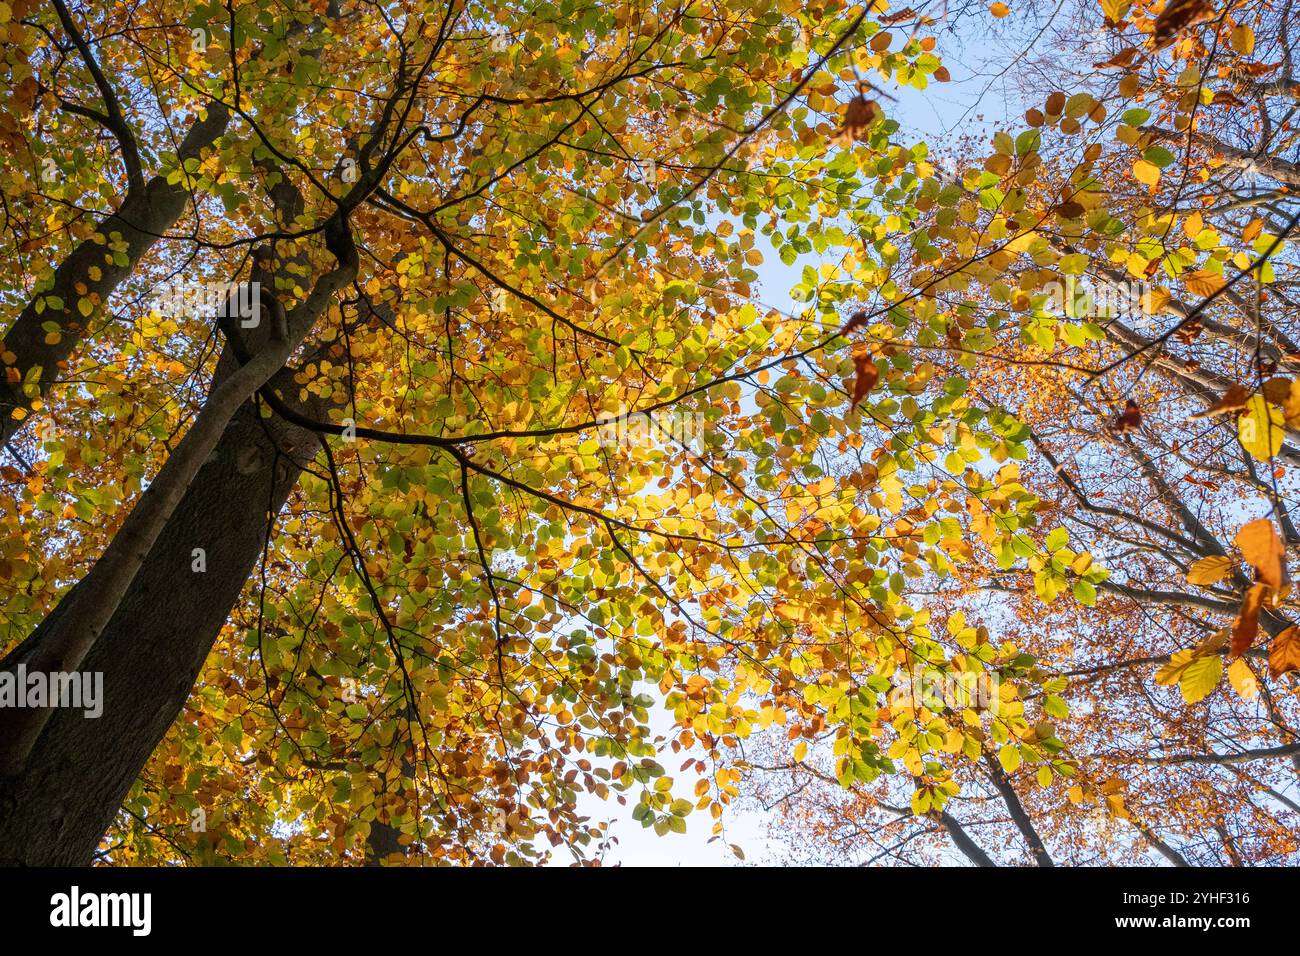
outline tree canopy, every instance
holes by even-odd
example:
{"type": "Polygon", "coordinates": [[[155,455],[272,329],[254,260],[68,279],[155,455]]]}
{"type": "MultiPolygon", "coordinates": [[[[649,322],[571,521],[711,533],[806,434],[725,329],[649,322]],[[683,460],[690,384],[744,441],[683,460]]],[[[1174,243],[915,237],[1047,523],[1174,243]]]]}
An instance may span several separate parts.
{"type": "Polygon", "coordinates": [[[1292,509],[1300,450],[1300,321],[1293,297],[1296,166],[1289,3],[1079,1],[1071,15],[1097,29],[1088,49],[1015,64],[1024,117],[987,138],[926,145],[897,115],[953,80],[943,46],[960,24],[1052,18],[1030,3],[919,10],[841,2],[234,0],[196,5],[0,2],[4,139],[0,511],[0,671],[103,675],[103,716],[55,706],[0,706],[0,861],[31,863],[600,863],[610,848],[608,817],[625,815],[665,837],[701,826],[723,841],[735,804],[779,805],[792,853],[833,861],[1269,863],[1296,855],[1300,637],[1287,566],[1300,542],[1292,509]],[[774,262],[798,273],[790,309],[768,305],[774,262]]]}

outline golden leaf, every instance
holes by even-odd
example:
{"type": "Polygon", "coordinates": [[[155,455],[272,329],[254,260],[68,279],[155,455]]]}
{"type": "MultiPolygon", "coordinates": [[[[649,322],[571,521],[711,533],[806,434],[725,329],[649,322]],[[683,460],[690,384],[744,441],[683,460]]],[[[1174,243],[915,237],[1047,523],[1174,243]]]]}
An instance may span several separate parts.
{"type": "Polygon", "coordinates": [[[1259,685],[1254,673],[1244,658],[1238,658],[1228,667],[1228,677],[1231,685],[1238,694],[1244,699],[1249,700],[1258,695],[1259,685]]]}
{"type": "Polygon", "coordinates": [[[1159,167],[1144,159],[1139,159],[1133,165],[1133,173],[1135,178],[1140,182],[1150,186],[1157,186],[1161,175],[1159,167]]]}
{"type": "Polygon", "coordinates": [[[1226,281],[1222,275],[1211,271],[1202,269],[1183,275],[1184,284],[1188,291],[1194,295],[1204,297],[1210,296],[1217,292],[1225,285],[1226,281]]]}
{"type": "Polygon", "coordinates": [[[1201,559],[1193,563],[1189,569],[1187,576],[1188,583],[1193,585],[1208,586],[1217,583],[1230,575],[1233,567],[1232,559],[1226,556],[1215,555],[1201,559]]]}

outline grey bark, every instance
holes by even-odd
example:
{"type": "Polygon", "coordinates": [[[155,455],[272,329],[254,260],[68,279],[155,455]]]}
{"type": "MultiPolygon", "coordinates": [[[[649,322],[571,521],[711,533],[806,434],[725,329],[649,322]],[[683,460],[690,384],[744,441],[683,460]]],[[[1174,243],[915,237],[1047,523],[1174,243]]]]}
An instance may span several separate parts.
{"type": "MultiPolygon", "coordinates": [[[[0,863],[11,865],[86,865],[143,767],[180,712],[214,642],[255,565],[266,537],[268,515],[283,506],[305,462],[320,448],[316,435],[276,419],[261,419],[251,401],[240,409],[155,543],[120,604],[83,662],[83,670],[103,672],[105,701],[102,717],[89,720],[78,710],[56,710],[19,776],[0,781],[0,863]],[[206,572],[191,572],[193,548],[206,549],[206,572]]],[[[25,644],[36,643],[59,622],[56,609],[25,644]]]]}
{"type": "MultiPolygon", "coordinates": [[[[30,411],[33,400],[46,392],[85,335],[87,320],[77,309],[79,283],[103,303],[138,266],[142,258],[179,219],[189,201],[190,191],[184,180],[170,185],[162,175],[153,177],[142,189],[130,189],[119,208],[98,222],[96,230],[106,241],[103,245],[91,238],[79,244],[55,270],[51,287],[33,296],[3,337],[5,348],[16,356],[10,367],[18,370],[22,380],[16,384],[0,379],[0,445],[8,442],[26,420],[13,417],[16,410],[30,411]],[[126,242],[126,264],[116,264],[108,245],[116,235],[126,242]],[[44,324],[54,322],[62,330],[59,342],[47,344],[44,324]],[[62,298],[63,308],[37,310],[37,304],[50,295],[62,298]],[[29,395],[23,387],[30,374],[37,389],[29,395]],[[92,278],[91,268],[99,268],[98,279],[92,278]]],[[[223,104],[212,102],[204,118],[193,125],[177,153],[181,161],[197,157],[217,140],[227,128],[230,113],[223,104]]]]}

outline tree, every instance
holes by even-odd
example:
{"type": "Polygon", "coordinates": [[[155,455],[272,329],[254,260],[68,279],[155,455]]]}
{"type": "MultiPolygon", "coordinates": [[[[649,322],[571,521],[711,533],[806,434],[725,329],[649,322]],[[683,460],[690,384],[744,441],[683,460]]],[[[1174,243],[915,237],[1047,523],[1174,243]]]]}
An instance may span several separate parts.
{"type": "MultiPolygon", "coordinates": [[[[1016,638],[1062,681],[1029,732],[964,773],[962,795],[940,814],[910,812],[888,788],[842,795],[815,784],[789,805],[790,816],[835,842],[840,858],[967,859],[972,863],[1131,861],[1242,865],[1292,859],[1300,756],[1295,693],[1295,605],[1285,568],[1294,547],[1294,423],[1290,378],[1298,332],[1289,291],[1295,211],[1286,156],[1293,89],[1288,5],[1171,5],[1156,17],[1139,7],[1103,4],[1070,12],[1069,36],[1052,58],[1070,73],[1080,18],[1107,19],[1109,49],[1088,89],[1052,93],[1026,112],[1027,129],[997,134],[992,155],[968,166],[960,180],[973,198],[952,194],[957,216],[932,228],[952,244],[945,265],[969,255],[970,234],[996,235],[1000,210],[1023,194],[1047,226],[1006,243],[1011,255],[938,299],[947,360],[971,371],[972,390],[992,407],[1010,409],[1024,428],[1026,458],[997,473],[1001,501],[969,512],[967,525],[987,546],[938,592],[952,609],[946,631],[957,642],[973,622],[1016,638]],[[1055,787],[1039,761],[1023,759],[1055,740],[1076,764],[1070,787],[1055,787]],[[1050,533],[1043,539],[999,528],[1002,512],[1030,508],[1050,533]],[[1171,33],[1168,24],[1179,8],[1191,23],[1171,33]]],[[[775,770],[760,795],[773,803],[820,772],[777,752],[765,759],[775,770]]]]}
{"type": "MultiPolygon", "coordinates": [[[[754,230],[809,218],[820,194],[867,217],[907,214],[924,156],[890,142],[891,123],[857,123],[852,161],[825,155],[831,127],[808,108],[830,110],[849,54],[921,86],[939,65],[921,42],[866,53],[855,41],[880,29],[865,9],[763,4],[733,10],[566,4],[532,10],[360,5],[282,9],[258,3],[100,15],[73,8],[19,9],[11,28],[11,79],[32,89],[5,127],[33,160],[50,155],[76,172],[43,185],[35,173],[10,183],[10,242],[47,222],[63,260],[9,277],[22,308],[6,341],[13,467],[6,505],[7,670],[102,672],[109,701],[99,722],[54,707],[5,710],[0,856],[18,862],[85,862],[123,806],[106,859],[211,858],[265,845],[272,860],[371,857],[418,849],[421,858],[526,859],[548,840],[582,849],[594,836],[572,807],[575,791],[640,790],[642,816],[662,830],[679,829],[690,802],[674,797],[653,754],[640,680],[659,686],[695,736],[732,738],[750,719],[722,719],[732,661],[753,659],[751,632],[774,632],[769,593],[788,556],[852,541],[851,514],[812,457],[818,440],[787,430],[778,407],[744,408],[748,395],[843,407],[834,327],[785,327],[744,300],[758,260],[754,230]],[[246,318],[231,298],[179,316],[142,298],[166,279],[257,285],[261,310],[246,318]],[[141,222],[130,200],[183,184],[189,204],[141,222]],[[772,388],[749,385],[801,360],[832,386],[785,372],[772,388]],[[780,492],[794,470],[817,488],[802,506],[780,492]],[[801,508],[821,499],[834,511],[803,530],[801,508]],[[36,347],[26,316],[48,314],[36,347]],[[168,152],[179,123],[188,143],[168,152]]],[[[850,241],[813,226],[786,232],[795,250],[850,241]]]]}
{"type": "Polygon", "coordinates": [[[1256,314],[1242,290],[1284,297],[1290,223],[1205,226],[1240,198],[1213,195],[1207,170],[1267,158],[1271,199],[1287,203],[1282,155],[1195,122],[1187,63],[1261,76],[1256,36],[1287,49],[1285,10],[1168,15],[1109,10],[1150,52],[1113,54],[1126,79],[1069,96],[1055,91],[987,156],[937,156],[907,140],[875,84],[926,89],[949,74],[937,55],[933,19],[830,0],[709,5],[252,2],[108,11],[14,6],[5,51],[15,93],[0,129],[29,162],[9,177],[3,673],[102,673],[104,716],[43,706],[0,709],[0,859],[15,862],[537,862],[560,848],[581,862],[601,862],[610,835],[578,804],[589,793],[661,833],[681,832],[695,810],[725,838],[725,812],[758,772],[784,807],[861,831],[878,809],[917,847],[940,837],[977,864],[1133,858],[1267,860],[1290,851],[1293,806],[1275,762],[1293,753],[1294,677],[1250,672],[1268,719],[1212,687],[1217,663],[1237,688],[1268,642],[1286,644],[1288,385],[1248,377],[1230,349],[1256,314]],[[1097,321],[1064,279],[1165,270],[1140,322],[1097,321]],[[801,270],[797,316],[755,295],[764,247],[801,270]],[[960,689],[945,702],[910,694],[913,678],[960,689]],[[1214,844],[1189,844],[1186,828],[1213,824],[1214,844]]]}

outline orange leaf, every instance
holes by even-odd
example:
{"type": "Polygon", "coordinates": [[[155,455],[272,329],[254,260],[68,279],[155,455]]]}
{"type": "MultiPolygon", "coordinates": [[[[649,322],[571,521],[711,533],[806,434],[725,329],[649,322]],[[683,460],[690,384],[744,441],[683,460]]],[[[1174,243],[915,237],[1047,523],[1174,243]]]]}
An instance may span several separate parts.
{"type": "Polygon", "coordinates": [[[1248,563],[1255,567],[1259,581],[1272,588],[1281,589],[1289,580],[1286,567],[1285,548],[1269,519],[1258,519],[1248,523],[1241,528],[1235,538],[1235,543],[1248,563]]]}
{"type": "Polygon", "coordinates": [[[1010,12],[1008,5],[1000,0],[991,4],[989,8],[992,15],[996,18],[1002,18],[1007,16],[1010,12]]]}
{"type": "Polygon", "coordinates": [[[1253,645],[1258,632],[1258,617],[1265,593],[1267,589],[1266,585],[1257,583],[1248,589],[1239,614],[1233,626],[1230,657],[1238,657],[1253,645]]]}
{"type": "Polygon", "coordinates": [[[1192,416],[1193,420],[1207,418],[1230,412],[1235,412],[1244,410],[1252,393],[1248,388],[1234,384],[1228,388],[1222,397],[1205,410],[1192,416]]]}
{"type": "Polygon", "coordinates": [[[1222,275],[1208,270],[1198,270],[1182,276],[1185,286],[1193,295],[1205,297],[1213,295],[1226,285],[1226,281],[1222,275]]]}
{"type": "Polygon", "coordinates": [[[856,372],[852,395],[851,407],[855,407],[874,387],[878,381],[879,373],[874,361],[868,352],[860,352],[854,356],[854,361],[856,372]]]}
{"type": "Polygon", "coordinates": [[[1300,670],[1300,629],[1294,626],[1290,626],[1285,629],[1274,638],[1269,655],[1270,676],[1277,678],[1286,672],[1300,670]]]}

